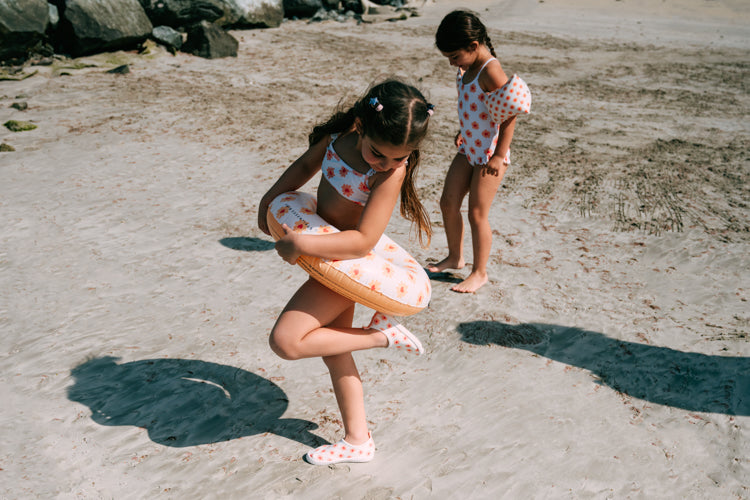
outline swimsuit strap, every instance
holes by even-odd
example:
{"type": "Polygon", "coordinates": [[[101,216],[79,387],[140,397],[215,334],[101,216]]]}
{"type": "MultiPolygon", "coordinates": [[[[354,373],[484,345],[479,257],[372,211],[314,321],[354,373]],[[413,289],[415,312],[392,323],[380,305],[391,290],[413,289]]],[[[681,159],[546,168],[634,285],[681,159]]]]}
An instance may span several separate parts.
{"type": "Polygon", "coordinates": [[[494,57],[492,57],[485,62],[477,73],[475,79],[479,77],[479,76],[483,70],[488,64],[494,60],[498,60],[494,57]]]}

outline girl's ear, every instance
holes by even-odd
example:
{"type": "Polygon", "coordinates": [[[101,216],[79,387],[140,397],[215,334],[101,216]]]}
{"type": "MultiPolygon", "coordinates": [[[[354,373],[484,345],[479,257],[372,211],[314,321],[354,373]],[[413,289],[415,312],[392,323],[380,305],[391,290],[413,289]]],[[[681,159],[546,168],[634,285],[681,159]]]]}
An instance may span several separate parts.
{"type": "Polygon", "coordinates": [[[468,48],[470,52],[474,52],[478,49],[480,45],[478,41],[472,41],[469,46],[468,48]]]}
{"type": "Polygon", "coordinates": [[[362,135],[363,133],[363,128],[361,120],[358,116],[357,118],[354,119],[354,126],[355,130],[358,135],[362,135]]]}

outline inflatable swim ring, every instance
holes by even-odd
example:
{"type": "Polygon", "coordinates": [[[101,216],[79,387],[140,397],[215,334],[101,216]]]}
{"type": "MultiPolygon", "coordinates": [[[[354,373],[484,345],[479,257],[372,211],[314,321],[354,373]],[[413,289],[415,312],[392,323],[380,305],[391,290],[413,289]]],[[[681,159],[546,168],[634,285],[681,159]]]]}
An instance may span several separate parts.
{"type": "MultiPolygon", "coordinates": [[[[363,258],[344,260],[327,260],[303,255],[296,262],[313,278],[338,293],[354,301],[383,313],[398,316],[407,316],[417,313],[426,307],[431,297],[431,285],[426,272],[406,251],[387,236],[383,234],[375,247],[363,258]]],[[[278,196],[269,206],[267,216],[269,230],[276,241],[284,235],[282,225],[286,224],[296,232],[304,234],[328,234],[338,232],[336,228],[329,224],[316,213],[317,199],[308,193],[289,192],[278,196]]]]}

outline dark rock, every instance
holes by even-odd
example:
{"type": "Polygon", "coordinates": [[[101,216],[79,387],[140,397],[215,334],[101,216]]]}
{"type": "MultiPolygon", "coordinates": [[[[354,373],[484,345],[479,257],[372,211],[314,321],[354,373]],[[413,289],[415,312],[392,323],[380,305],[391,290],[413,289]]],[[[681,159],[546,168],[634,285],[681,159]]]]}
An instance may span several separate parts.
{"type": "Polygon", "coordinates": [[[5,143],[1,143],[0,146],[0,152],[11,152],[15,151],[15,148],[9,144],[5,143]]]}
{"type": "Polygon", "coordinates": [[[124,64],[107,71],[107,73],[114,74],[127,74],[130,72],[130,68],[128,64],[124,64]]]}
{"type": "Polygon", "coordinates": [[[226,12],[221,0],[140,0],[141,3],[149,18],[154,25],[162,25],[169,26],[173,28],[179,28],[193,25],[205,20],[206,21],[212,22],[222,17],[226,12]]]}
{"type": "Polygon", "coordinates": [[[301,18],[306,18],[314,16],[319,9],[323,8],[323,4],[322,0],[283,0],[283,5],[285,16],[288,18],[296,17],[301,18]]]}
{"type": "Polygon", "coordinates": [[[156,26],[152,32],[152,38],[159,43],[169,48],[180,50],[183,44],[183,38],[181,33],[168,26],[156,26]]]}
{"type": "Polygon", "coordinates": [[[15,58],[25,58],[29,52],[36,46],[43,43],[49,22],[49,8],[46,0],[0,0],[0,60],[4,61],[15,58]]]}
{"type": "Polygon", "coordinates": [[[347,11],[351,11],[358,14],[362,14],[364,12],[363,7],[361,0],[342,0],[341,2],[342,10],[347,11]]]}
{"type": "Polygon", "coordinates": [[[217,25],[203,21],[189,28],[187,32],[187,39],[183,47],[183,51],[202,57],[212,59],[226,57],[236,57],[238,49],[239,43],[236,39],[217,25]]]}
{"type": "Polygon", "coordinates": [[[25,101],[18,101],[20,102],[15,102],[9,107],[16,109],[20,111],[24,111],[28,109],[28,103],[25,101]]]}
{"type": "Polygon", "coordinates": [[[141,5],[138,0],[61,0],[63,7],[58,32],[59,39],[64,49],[74,56],[90,54],[97,52],[124,49],[134,49],[150,35],[153,27],[141,5]]]}

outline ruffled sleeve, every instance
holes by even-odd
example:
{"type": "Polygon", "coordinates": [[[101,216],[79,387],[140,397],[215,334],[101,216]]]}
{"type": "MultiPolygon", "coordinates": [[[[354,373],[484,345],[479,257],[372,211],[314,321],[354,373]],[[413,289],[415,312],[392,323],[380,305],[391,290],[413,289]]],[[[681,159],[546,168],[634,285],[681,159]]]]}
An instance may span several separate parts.
{"type": "Polygon", "coordinates": [[[486,104],[490,115],[495,122],[499,124],[515,116],[529,113],[531,104],[531,94],[527,85],[519,76],[514,74],[501,88],[487,94],[486,104]]]}

